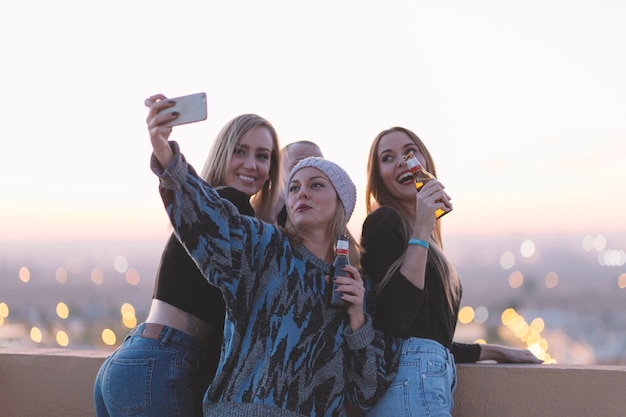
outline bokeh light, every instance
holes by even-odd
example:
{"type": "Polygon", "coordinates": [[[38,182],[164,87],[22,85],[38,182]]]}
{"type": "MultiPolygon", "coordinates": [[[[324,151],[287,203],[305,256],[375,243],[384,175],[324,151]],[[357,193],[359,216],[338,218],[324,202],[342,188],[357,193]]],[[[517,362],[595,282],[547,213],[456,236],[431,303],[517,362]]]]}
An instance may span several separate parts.
{"type": "Polygon", "coordinates": [[[107,345],[111,346],[115,345],[116,341],[116,336],[112,329],[107,328],[102,331],[102,341],[107,345]]]}
{"type": "Polygon", "coordinates": [[[9,308],[7,304],[3,302],[1,303],[0,304],[0,317],[4,318],[8,318],[9,312],[9,308]]]}
{"type": "Polygon", "coordinates": [[[531,322],[531,326],[530,324],[532,330],[537,333],[541,333],[544,330],[545,326],[544,320],[540,318],[536,318],[531,322]]]}
{"type": "Polygon", "coordinates": [[[501,255],[500,260],[500,264],[503,269],[507,270],[511,268],[515,265],[515,255],[510,252],[506,252],[501,255]]]}
{"type": "Polygon", "coordinates": [[[463,324],[467,324],[471,322],[474,318],[474,312],[473,308],[469,306],[465,306],[459,310],[458,317],[458,321],[463,324]]]}
{"type": "Polygon", "coordinates": [[[489,314],[488,310],[485,306],[481,306],[477,308],[476,308],[474,312],[474,321],[477,323],[484,323],[488,320],[489,314]]]}
{"type": "Polygon", "coordinates": [[[607,244],[607,241],[604,235],[599,235],[595,237],[591,235],[586,235],[583,239],[582,243],[584,251],[590,251],[595,250],[599,252],[605,249],[607,244]]]}
{"type": "Polygon", "coordinates": [[[520,246],[520,251],[521,255],[525,258],[529,258],[534,255],[535,251],[535,245],[533,241],[529,240],[524,240],[520,246]]]}
{"type": "Polygon", "coordinates": [[[626,273],[623,273],[619,275],[618,280],[618,284],[619,288],[623,289],[626,288],[626,273]]]}
{"type": "Polygon", "coordinates": [[[24,266],[22,267],[21,267],[18,274],[19,278],[22,282],[27,283],[30,281],[30,272],[28,268],[24,266]]]}
{"type": "Polygon", "coordinates": [[[65,303],[61,302],[60,301],[57,305],[56,310],[56,314],[62,319],[67,319],[69,315],[69,308],[65,303]]]}
{"type": "Polygon", "coordinates": [[[510,274],[509,279],[509,284],[511,288],[517,288],[521,287],[524,281],[524,277],[521,271],[514,271],[510,274]]]}
{"type": "Polygon", "coordinates": [[[545,284],[546,288],[550,288],[548,289],[555,288],[558,284],[559,280],[559,276],[556,272],[552,271],[547,274],[545,278],[545,284]]]}
{"type": "Polygon", "coordinates": [[[524,342],[529,350],[546,364],[553,364],[557,361],[547,352],[548,346],[548,342],[541,335],[545,326],[544,320],[540,318],[535,318],[529,326],[526,321],[518,312],[511,308],[504,310],[501,316],[501,320],[504,327],[508,328],[520,341],[524,342]]]}
{"type": "Polygon", "coordinates": [[[90,274],[91,281],[95,284],[97,285],[101,285],[103,283],[104,279],[104,273],[101,268],[94,267],[96,268],[93,268],[90,274]]]}
{"type": "Polygon", "coordinates": [[[605,266],[623,266],[626,262],[626,253],[622,250],[603,250],[598,253],[598,261],[600,265],[605,266]]]}
{"type": "Polygon", "coordinates": [[[55,272],[55,278],[59,283],[64,284],[66,283],[68,278],[68,274],[66,269],[62,267],[58,267],[55,272]]]}
{"type": "Polygon", "coordinates": [[[135,286],[139,284],[140,280],[140,272],[133,268],[130,268],[126,273],[125,277],[128,284],[131,285],[135,286]]]}
{"type": "Polygon", "coordinates": [[[43,335],[40,329],[36,327],[32,327],[30,331],[30,337],[33,342],[37,343],[41,343],[43,339],[43,335]]]}
{"type": "Polygon", "coordinates": [[[120,255],[115,257],[114,262],[114,267],[117,272],[124,273],[127,271],[128,267],[128,263],[127,259],[123,256],[120,255]]]}
{"type": "Polygon", "coordinates": [[[599,235],[594,238],[594,249],[597,251],[601,251],[605,249],[607,244],[607,242],[606,238],[602,235],[599,235]]]}
{"type": "Polygon", "coordinates": [[[135,309],[130,303],[124,303],[121,308],[122,322],[125,327],[130,329],[135,327],[137,324],[135,309]]]}
{"type": "Polygon", "coordinates": [[[69,344],[69,338],[68,334],[64,331],[63,330],[59,330],[56,334],[56,340],[57,344],[63,347],[67,347],[69,344]]]}

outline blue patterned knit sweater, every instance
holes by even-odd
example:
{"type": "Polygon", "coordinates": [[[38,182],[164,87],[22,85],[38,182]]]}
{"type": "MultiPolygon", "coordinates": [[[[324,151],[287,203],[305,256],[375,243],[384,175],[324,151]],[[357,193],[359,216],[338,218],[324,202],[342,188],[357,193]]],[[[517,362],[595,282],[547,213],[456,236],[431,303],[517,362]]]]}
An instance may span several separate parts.
{"type": "Polygon", "coordinates": [[[175,159],[163,170],[153,154],[150,167],[160,177],[160,193],[176,234],[210,283],[221,289],[227,306],[227,313],[221,359],[216,376],[204,399],[204,416],[240,417],[257,416],[293,417],[298,416],[345,416],[344,403],[346,397],[363,409],[371,407],[394,376],[388,370],[391,361],[386,357],[384,340],[373,328],[370,316],[366,314],[366,324],[356,332],[351,331],[346,312],[329,308],[323,297],[330,265],[316,257],[302,245],[292,245],[285,234],[274,226],[252,217],[242,216],[231,203],[220,198],[216,191],[200,178],[183,157],[176,142],[171,144],[175,159]]]}

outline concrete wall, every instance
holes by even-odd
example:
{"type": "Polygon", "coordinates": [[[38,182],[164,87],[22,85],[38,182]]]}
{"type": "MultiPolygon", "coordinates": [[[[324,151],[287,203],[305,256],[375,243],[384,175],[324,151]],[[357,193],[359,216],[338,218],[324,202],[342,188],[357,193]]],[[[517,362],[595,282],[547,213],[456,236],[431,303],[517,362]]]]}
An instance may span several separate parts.
{"type": "MultiPolygon", "coordinates": [[[[545,365],[463,364],[458,366],[458,385],[455,395],[454,417],[626,417],[626,367],[610,366],[581,367],[577,366],[545,365]]],[[[95,417],[92,400],[93,380],[107,353],[92,351],[0,348],[0,417],[95,417]]]]}

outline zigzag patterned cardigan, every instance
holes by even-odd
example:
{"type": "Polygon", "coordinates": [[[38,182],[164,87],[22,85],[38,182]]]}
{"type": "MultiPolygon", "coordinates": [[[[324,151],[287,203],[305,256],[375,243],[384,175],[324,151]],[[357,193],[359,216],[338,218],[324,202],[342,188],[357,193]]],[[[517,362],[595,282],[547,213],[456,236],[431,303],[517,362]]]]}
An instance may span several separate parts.
{"type": "Polygon", "coordinates": [[[227,308],[222,355],[216,376],[204,400],[204,415],[235,416],[343,416],[346,397],[363,409],[371,407],[391,381],[392,360],[386,354],[383,336],[373,329],[370,316],[366,314],[366,324],[354,333],[350,327],[346,313],[328,308],[323,296],[330,265],[316,257],[302,245],[293,246],[281,230],[256,218],[240,215],[235,207],[201,179],[183,157],[176,142],[170,141],[175,159],[163,170],[153,154],[150,167],[160,180],[160,193],[176,234],[209,282],[221,289],[227,308]]]}

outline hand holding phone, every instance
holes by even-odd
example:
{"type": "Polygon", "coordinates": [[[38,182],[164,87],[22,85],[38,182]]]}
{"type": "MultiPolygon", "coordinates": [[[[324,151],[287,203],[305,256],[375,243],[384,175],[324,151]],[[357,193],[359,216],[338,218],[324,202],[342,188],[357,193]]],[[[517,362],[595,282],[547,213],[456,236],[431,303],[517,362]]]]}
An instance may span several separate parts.
{"type": "Polygon", "coordinates": [[[207,102],[206,93],[202,92],[194,94],[168,99],[175,101],[175,105],[162,110],[158,113],[168,113],[177,112],[179,113],[178,117],[162,125],[167,126],[174,126],[196,122],[205,120],[207,117],[207,102]]]}

